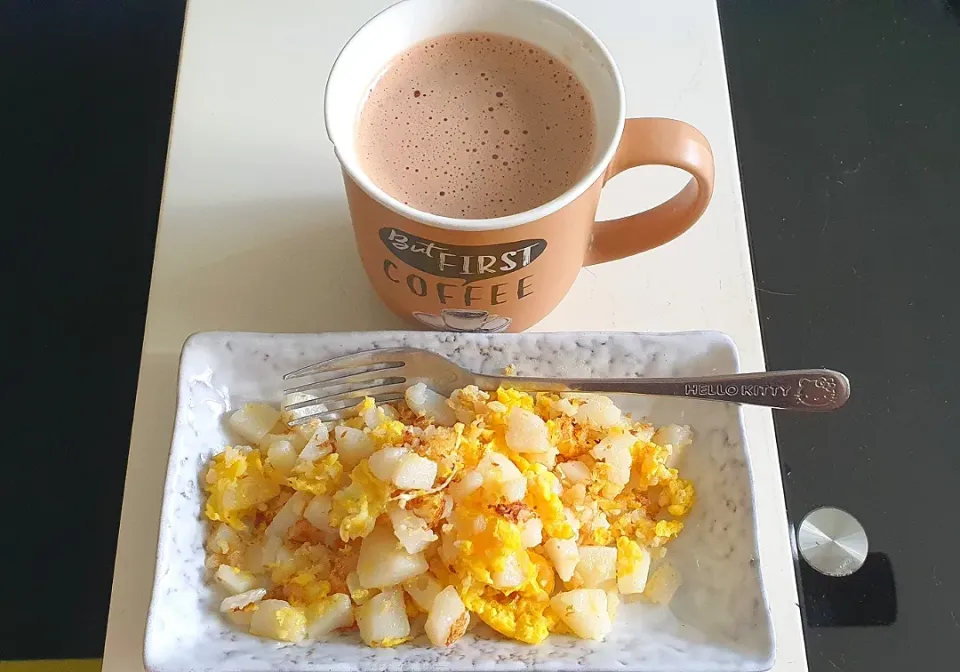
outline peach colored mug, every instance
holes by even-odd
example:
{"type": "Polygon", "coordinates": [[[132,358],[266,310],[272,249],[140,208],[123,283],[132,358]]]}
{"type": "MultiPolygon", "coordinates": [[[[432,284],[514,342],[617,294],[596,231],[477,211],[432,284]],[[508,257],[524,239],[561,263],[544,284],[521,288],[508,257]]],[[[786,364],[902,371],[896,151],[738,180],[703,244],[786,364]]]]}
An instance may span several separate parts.
{"type": "Polygon", "coordinates": [[[371,19],[345,44],[330,73],[325,94],[325,125],[342,167],[349,206],[361,260],[379,296],[395,313],[422,326],[451,331],[522,331],[545,317],[569,290],[582,266],[610,261],[655,248],[682,234],[700,218],[712,196],[715,167],[709,143],[698,130],[681,121],[653,118],[625,118],[625,97],[620,73],[606,48],[590,30],[567,12],[542,0],[402,0],[371,19]],[[567,64],[586,86],[594,104],[597,125],[595,161],[585,176],[559,197],[529,211],[494,219],[458,219],[417,211],[385,193],[361,170],[355,147],[356,119],[371,84],[392,58],[422,40],[449,33],[472,31],[494,32],[524,39],[546,49],[567,64]],[[678,167],[693,177],[677,195],[655,208],[619,219],[594,222],[601,189],[609,178],[632,167],[655,164],[678,167]]]}

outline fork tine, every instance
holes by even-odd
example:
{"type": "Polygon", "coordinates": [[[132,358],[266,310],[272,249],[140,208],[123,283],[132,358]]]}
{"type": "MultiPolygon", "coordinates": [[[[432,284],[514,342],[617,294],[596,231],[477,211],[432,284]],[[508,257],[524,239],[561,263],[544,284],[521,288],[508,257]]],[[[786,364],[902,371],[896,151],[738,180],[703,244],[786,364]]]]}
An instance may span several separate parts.
{"type": "Polygon", "coordinates": [[[322,361],[309,365],[288,373],[283,376],[284,381],[321,373],[337,371],[349,368],[358,368],[369,369],[369,367],[383,365],[381,370],[387,368],[398,368],[404,365],[402,355],[409,350],[403,348],[388,348],[390,349],[369,350],[322,361]]]}
{"type": "MultiPolygon", "coordinates": [[[[324,409],[311,414],[301,416],[289,422],[289,426],[293,427],[307,423],[316,420],[323,422],[340,420],[347,416],[352,408],[357,405],[355,398],[351,404],[333,409],[326,409],[323,405],[319,405],[324,409]]],[[[387,403],[400,400],[404,398],[403,393],[396,393],[392,394],[378,395],[373,397],[377,404],[387,403]]]]}
{"type": "MultiPolygon", "coordinates": [[[[294,387],[288,388],[282,392],[286,395],[300,393],[312,393],[326,388],[349,384],[382,379],[388,374],[401,367],[384,367],[355,370],[351,369],[348,373],[311,381],[294,387]]],[[[387,378],[402,378],[402,376],[394,375],[387,378]]]]}
{"type": "Polygon", "coordinates": [[[330,405],[337,402],[351,400],[360,400],[368,396],[374,398],[379,395],[394,394],[394,393],[403,395],[408,386],[404,383],[393,384],[376,386],[376,387],[367,386],[349,389],[319,397],[308,402],[300,402],[299,409],[308,408],[313,405],[321,405],[326,406],[328,410],[336,410],[340,407],[334,407],[330,405]]]}
{"type": "MultiPolygon", "coordinates": [[[[403,377],[392,377],[388,378],[367,378],[348,381],[329,386],[325,385],[311,386],[310,390],[312,398],[283,406],[285,411],[293,411],[321,404],[349,393],[358,393],[363,392],[376,393],[388,387],[392,390],[407,380],[403,377]]],[[[399,389],[405,389],[405,385],[399,389]]],[[[364,396],[372,396],[368,394],[364,396]]]]}

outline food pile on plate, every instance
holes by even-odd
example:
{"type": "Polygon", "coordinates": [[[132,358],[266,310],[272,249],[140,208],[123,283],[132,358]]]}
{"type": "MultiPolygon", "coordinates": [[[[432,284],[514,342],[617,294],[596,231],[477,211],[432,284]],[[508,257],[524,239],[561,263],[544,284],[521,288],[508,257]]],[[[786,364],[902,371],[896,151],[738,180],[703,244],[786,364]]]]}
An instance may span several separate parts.
{"type": "Polygon", "coordinates": [[[248,404],[228,418],[232,431],[247,444],[228,446],[207,463],[201,482],[207,496],[204,514],[212,522],[207,542],[207,565],[226,594],[220,608],[227,618],[256,635],[294,643],[354,627],[369,646],[392,647],[412,639],[421,629],[435,646],[450,646],[470,628],[472,615],[506,637],[536,645],[555,632],[599,641],[609,633],[622,596],[661,603],[669,602],[681,581],[677,571],[663,559],[667,544],[683,531],[682,519],[695,503],[694,487],[673,466],[692,438],[689,428],[674,425],[658,428],[630,419],[606,396],[530,394],[509,388],[488,393],[471,386],[455,392],[447,399],[420,383],[407,389],[404,402],[379,406],[369,397],[357,407],[355,416],[335,424],[312,422],[290,429],[291,414],[264,404],[248,404]]]}

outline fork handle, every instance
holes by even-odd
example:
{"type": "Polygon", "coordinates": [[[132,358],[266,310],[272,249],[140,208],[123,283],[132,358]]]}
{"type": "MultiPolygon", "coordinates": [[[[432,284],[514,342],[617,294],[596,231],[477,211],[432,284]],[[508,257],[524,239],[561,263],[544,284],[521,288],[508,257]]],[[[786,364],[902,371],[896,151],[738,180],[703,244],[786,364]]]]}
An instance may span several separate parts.
{"type": "Polygon", "coordinates": [[[622,393],[664,396],[677,396],[697,399],[738,403],[788,410],[821,412],[834,410],[844,405],[850,394],[849,380],[843,373],[827,369],[806,369],[697,377],[675,378],[575,379],[566,379],[561,383],[556,379],[524,377],[478,377],[476,384],[483,389],[495,389],[501,385],[525,391],[622,393]]]}

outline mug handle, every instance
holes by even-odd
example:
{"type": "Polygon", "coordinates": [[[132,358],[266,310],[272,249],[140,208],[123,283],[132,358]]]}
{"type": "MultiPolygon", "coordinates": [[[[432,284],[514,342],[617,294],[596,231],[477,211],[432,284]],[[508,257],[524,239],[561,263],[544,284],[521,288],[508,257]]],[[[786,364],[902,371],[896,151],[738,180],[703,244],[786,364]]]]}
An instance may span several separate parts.
{"type": "Polygon", "coordinates": [[[603,178],[604,183],[614,176],[631,168],[647,165],[665,165],[683,169],[693,177],[680,192],[667,201],[649,210],[621,218],[594,223],[592,243],[584,262],[585,266],[616,260],[655,248],[677,237],[691,227],[704,212],[712,196],[714,185],[714,157],[709,143],[702,133],[692,126],[680,121],[663,118],[628,118],[618,148],[603,178]]]}

